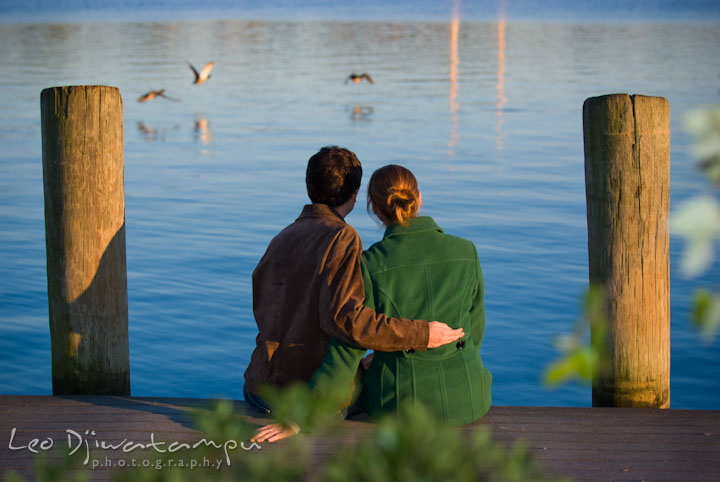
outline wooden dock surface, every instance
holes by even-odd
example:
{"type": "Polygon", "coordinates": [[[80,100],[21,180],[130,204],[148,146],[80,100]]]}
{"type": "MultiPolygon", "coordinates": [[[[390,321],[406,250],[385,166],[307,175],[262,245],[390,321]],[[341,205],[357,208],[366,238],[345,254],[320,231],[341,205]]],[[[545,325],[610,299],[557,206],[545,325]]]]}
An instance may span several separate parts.
{"type": "MultiPolygon", "coordinates": [[[[575,480],[606,481],[720,481],[720,411],[497,406],[481,420],[462,429],[474,430],[482,426],[490,427],[497,441],[508,443],[523,438],[548,474],[569,477],[575,480]]],[[[125,439],[148,443],[151,432],[157,440],[197,441],[202,435],[193,428],[189,412],[191,408],[208,406],[209,400],[193,399],[99,396],[71,397],[0,395],[0,481],[12,468],[29,478],[34,455],[28,447],[33,439],[38,439],[33,449],[43,453],[42,442],[52,439],[56,447],[68,447],[68,429],[82,436],[86,431],[95,431],[95,439],[113,442],[125,439]]],[[[369,431],[372,426],[366,417],[360,416],[344,422],[342,437],[351,441],[369,431]]],[[[261,425],[268,421],[238,401],[235,409],[253,423],[261,425]]],[[[87,465],[91,480],[110,480],[113,472],[103,467],[93,469],[87,465]]],[[[315,456],[325,457],[337,447],[336,440],[324,444],[319,439],[315,456]]]]}

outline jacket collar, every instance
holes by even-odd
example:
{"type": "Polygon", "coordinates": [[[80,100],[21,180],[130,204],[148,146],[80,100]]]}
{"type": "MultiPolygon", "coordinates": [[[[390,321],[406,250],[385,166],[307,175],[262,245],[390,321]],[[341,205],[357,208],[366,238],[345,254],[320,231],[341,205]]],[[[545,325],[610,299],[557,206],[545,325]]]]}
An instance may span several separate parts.
{"type": "Polygon", "coordinates": [[[309,204],[304,206],[299,217],[295,220],[298,221],[305,218],[320,218],[345,223],[343,217],[333,208],[325,204],[309,204]]]}
{"type": "Polygon", "coordinates": [[[432,231],[444,232],[435,222],[430,216],[419,216],[410,219],[407,226],[403,226],[400,224],[393,224],[386,228],[383,238],[384,239],[396,236],[432,231]]]}

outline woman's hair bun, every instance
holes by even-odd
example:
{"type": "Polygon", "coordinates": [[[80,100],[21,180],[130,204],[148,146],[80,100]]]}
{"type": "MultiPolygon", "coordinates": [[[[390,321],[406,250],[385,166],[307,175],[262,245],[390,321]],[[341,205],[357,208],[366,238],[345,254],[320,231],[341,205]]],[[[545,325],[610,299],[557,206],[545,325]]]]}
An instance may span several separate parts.
{"type": "Polygon", "coordinates": [[[391,223],[406,225],[408,220],[416,215],[419,207],[419,193],[414,175],[406,168],[396,165],[389,165],[376,170],[371,177],[368,187],[368,208],[369,212],[371,201],[387,220],[391,223]]]}
{"type": "Polygon", "coordinates": [[[417,200],[417,194],[406,188],[393,188],[389,190],[387,199],[387,203],[392,206],[394,205],[407,206],[408,204],[417,200]]]}

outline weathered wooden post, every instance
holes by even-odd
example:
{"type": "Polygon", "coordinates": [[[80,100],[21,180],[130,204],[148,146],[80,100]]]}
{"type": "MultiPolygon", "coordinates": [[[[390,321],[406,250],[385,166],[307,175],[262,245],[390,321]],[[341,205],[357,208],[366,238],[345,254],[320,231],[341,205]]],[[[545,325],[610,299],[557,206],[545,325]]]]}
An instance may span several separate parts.
{"type": "Polygon", "coordinates": [[[665,98],[622,94],[588,98],[583,105],[584,139],[590,281],[604,286],[608,299],[608,318],[612,339],[607,370],[595,374],[592,393],[592,406],[639,407],[669,408],[670,403],[670,344],[669,235],[668,231],[670,172],[670,140],[669,104],[665,98]]]}
{"type": "Polygon", "coordinates": [[[126,252],[124,215],[122,101],[118,88],[103,86],[73,86],[44,89],[41,94],[41,118],[49,313],[52,355],[53,394],[130,394],[126,252]]]}

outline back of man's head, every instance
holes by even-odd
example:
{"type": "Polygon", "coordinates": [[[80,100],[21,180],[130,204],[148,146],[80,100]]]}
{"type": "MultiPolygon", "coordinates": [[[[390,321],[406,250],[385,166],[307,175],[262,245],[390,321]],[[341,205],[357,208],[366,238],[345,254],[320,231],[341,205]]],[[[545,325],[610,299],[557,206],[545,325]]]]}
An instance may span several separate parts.
{"type": "Polygon", "coordinates": [[[309,159],[306,174],[306,183],[308,195],[313,203],[326,204],[332,207],[340,206],[349,200],[359,189],[362,177],[362,168],[360,162],[352,151],[335,146],[324,147],[309,159]]]}

